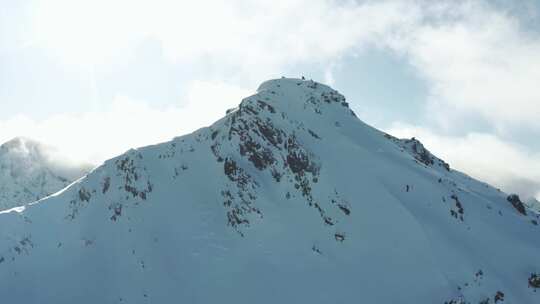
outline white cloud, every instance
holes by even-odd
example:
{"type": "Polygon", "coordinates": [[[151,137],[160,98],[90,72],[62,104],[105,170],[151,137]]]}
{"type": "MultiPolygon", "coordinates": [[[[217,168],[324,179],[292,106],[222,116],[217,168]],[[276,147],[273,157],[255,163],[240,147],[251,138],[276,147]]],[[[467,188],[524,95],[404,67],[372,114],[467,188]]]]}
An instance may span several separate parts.
{"type": "Polygon", "coordinates": [[[474,112],[502,130],[523,123],[540,131],[540,92],[537,88],[540,75],[540,37],[524,29],[517,18],[485,1],[449,1],[435,2],[413,1],[376,1],[268,0],[254,2],[239,0],[172,1],[166,0],[100,0],[88,1],[66,0],[36,0],[30,24],[29,40],[69,62],[88,65],[112,61],[132,55],[137,45],[146,38],[152,37],[160,41],[165,55],[170,62],[183,63],[209,70],[207,74],[217,70],[220,78],[231,74],[253,85],[269,77],[278,77],[289,65],[303,63],[322,63],[330,66],[345,54],[369,46],[388,47],[400,54],[404,54],[430,84],[430,105],[440,126],[450,126],[446,113],[436,109],[442,106],[455,112],[474,112]]]}
{"type": "Polygon", "coordinates": [[[517,18],[482,1],[467,1],[463,2],[429,7],[424,12],[426,18],[435,18],[437,22],[426,21],[409,32],[395,40],[390,40],[390,44],[397,51],[406,53],[411,62],[430,84],[431,109],[443,127],[454,127],[446,111],[450,109],[459,113],[473,112],[487,120],[499,129],[499,131],[519,125],[525,125],[540,131],[540,91],[537,86],[540,75],[540,37],[522,27],[517,18]],[[437,111],[441,107],[445,107],[444,111],[437,111]]]}
{"type": "Polygon", "coordinates": [[[104,0],[85,1],[67,0],[36,0],[31,25],[31,40],[37,45],[44,47],[71,63],[84,64],[97,64],[131,55],[135,45],[145,38],[154,37],[162,43],[165,55],[171,62],[210,62],[213,66],[233,67],[242,74],[261,75],[280,73],[287,64],[302,62],[317,62],[340,56],[346,51],[377,41],[379,36],[387,34],[417,19],[417,6],[394,1],[369,2],[359,6],[352,2],[343,2],[320,0],[269,0],[253,2],[241,0],[217,0],[183,1],[156,0],[152,1],[104,0]]]}
{"type": "Polygon", "coordinates": [[[43,120],[36,120],[20,115],[4,121],[0,121],[0,142],[4,142],[16,136],[24,136],[44,142],[50,145],[60,147],[62,153],[78,160],[96,163],[121,153],[131,148],[169,140],[176,136],[182,135],[214,122],[225,114],[226,109],[237,106],[242,98],[249,95],[250,91],[221,83],[192,82],[187,94],[187,101],[186,105],[159,109],[154,108],[146,102],[133,100],[126,97],[118,96],[109,108],[98,111],[70,114],[58,114],[43,120]]]}
{"type": "Polygon", "coordinates": [[[470,133],[464,136],[446,136],[421,127],[402,124],[395,124],[388,132],[396,136],[406,138],[415,137],[422,141],[426,147],[436,155],[449,162],[452,167],[476,178],[502,188],[506,191],[519,193],[525,197],[535,196],[540,197],[540,154],[529,150],[525,147],[515,143],[505,141],[492,134],[480,133],[470,133]]]}

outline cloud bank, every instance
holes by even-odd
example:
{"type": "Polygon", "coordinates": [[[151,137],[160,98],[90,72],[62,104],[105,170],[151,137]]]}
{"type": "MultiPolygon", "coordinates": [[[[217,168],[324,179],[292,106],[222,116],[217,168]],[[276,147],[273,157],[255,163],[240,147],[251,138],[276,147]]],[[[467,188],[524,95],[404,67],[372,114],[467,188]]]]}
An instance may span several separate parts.
{"type": "Polygon", "coordinates": [[[70,113],[54,115],[42,120],[32,119],[22,115],[0,122],[0,142],[4,142],[16,136],[26,136],[60,148],[63,154],[68,155],[76,161],[90,162],[96,164],[126,151],[131,148],[162,142],[210,124],[224,115],[225,109],[236,107],[242,98],[250,95],[250,91],[220,83],[193,82],[189,88],[186,104],[160,109],[154,109],[148,102],[133,100],[124,96],[117,96],[109,107],[100,111],[93,111],[82,113],[70,113]]]}

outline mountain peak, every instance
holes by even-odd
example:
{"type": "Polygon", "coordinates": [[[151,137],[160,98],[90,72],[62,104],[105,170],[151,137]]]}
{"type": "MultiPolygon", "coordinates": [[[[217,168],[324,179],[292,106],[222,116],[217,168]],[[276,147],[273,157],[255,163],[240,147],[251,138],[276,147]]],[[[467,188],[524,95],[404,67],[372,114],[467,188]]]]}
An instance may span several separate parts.
{"type": "Polygon", "coordinates": [[[265,81],[258,87],[257,92],[261,92],[270,90],[277,91],[290,91],[288,92],[303,90],[307,91],[312,90],[317,90],[323,92],[337,92],[329,86],[312,80],[301,79],[295,78],[287,78],[283,77],[281,78],[273,79],[265,81]]]}
{"type": "Polygon", "coordinates": [[[269,80],[264,82],[258,87],[256,96],[261,97],[265,97],[272,100],[277,103],[300,104],[305,108],[306,104],[316,105],[317,103],[322,102],[329,104],[336,104],[348,108],[348,106],[343,95],[329,86],[310,80],[291,78],[281,78],[269,80]],[[277,98],[271,98],[273,94],[277,98]],[[315,99],[320,98],[320,100],[315,99]]]}
{"type": "Polygon", "coordinates": [[[25,137],[15,137],[0,146],[0,150],[9,151],[22,152],[25,154],[29,154],[43,149],[44,145],[38,141],[25,137]]]}
{"type": "Polygon", "coordinates": [[[24,137],[15,137],[0,146],[0,162],[3,163],[5,168],[7,163],[9,163],[13,171],[29,170],[34,168],[37,166],[44,166],[49,160],[49,156],[54,154],[54,149],[42,143],[32,139],[24,137]]]}
{"type": "MultiPolygon", "coordinates": [[[[251,117],[255,120],[264,121],[264,123],[279,124],[283,127],[304,128],[319,129],[337,126],[347,122],[353,124],[357,122],[356,116],[347,103],[344,96],[329,86],[310,80],[287,78],[264,81],[259,87],[256,94],[243,99],[238,108],[228,111],[229,117],[233,123],[244,117],[251,117]]],[[[248,123],[244,128],[251,128],[248,123]]]]}

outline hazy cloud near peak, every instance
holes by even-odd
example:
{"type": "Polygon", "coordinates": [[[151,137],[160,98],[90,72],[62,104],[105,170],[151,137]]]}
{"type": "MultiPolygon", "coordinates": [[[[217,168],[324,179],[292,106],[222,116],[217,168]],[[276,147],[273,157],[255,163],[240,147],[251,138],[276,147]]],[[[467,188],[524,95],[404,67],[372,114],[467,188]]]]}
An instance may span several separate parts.
{"type": "Polygon", "coordinates": [[[145,101],[137,101],[124,96],[117,96],[109,107],[100,110],[81,113],[65,113],[51,116],[44,119],[34,119],[21,115],[0,122],[0,142],[4,142],[16,136],[27,136],[54,146],[60,147],[61,151],[78,161],[90,162],[95,164],[122,153],[133,147],[143,146],[169,140],[175,137],[211,124],[225,114],[225,109],[237,106],[241,99],[253,92],[241,88],[220,83],[211,83],[196,81],[189,86],[185,104],[173,106],[162,109],[153,107],[145,101]]]}
{"type": "Polygon", "coordinates": [[[88,172],[93,168],[92,164],[87,163],[75,160],[60,151],[56,147],[24,137],[16,137],[0,145],[0,161],[5,165],[12,170],[12,174],[21,174],[24,172],[29,173],[46,168],[63,178],[74,180],[81,177],[84,174],[88,172]]]}

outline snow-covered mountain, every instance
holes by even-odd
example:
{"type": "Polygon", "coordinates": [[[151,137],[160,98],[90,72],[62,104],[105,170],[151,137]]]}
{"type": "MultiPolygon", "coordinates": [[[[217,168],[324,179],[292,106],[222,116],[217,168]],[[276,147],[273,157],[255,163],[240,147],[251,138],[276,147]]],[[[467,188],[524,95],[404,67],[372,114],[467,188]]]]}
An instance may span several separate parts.
{"type": "Polygon", "coordinates": [[[540,203],[537,199],[533,198],[530,198],[525,204],[532,210],[538,213],[540,213],[540,203]]]}
{"type": "Polygon", "coordinates": [[[89,171],[89,166],[85,165],[68,165],[52,158],[54,153],[53,149],[33,140],[20,137],[9,141],[0,146],[0,211],[33,202],[49,195],[62,189],[89,171]]]}
{"type": "Polygon", "coordinates": [[[407,303],[540,303],[540,221],[515,195],[508,195],[452,169],[448,164],[434,156],[417,139],[401,140],[374,129],[356,118],[342,95],[323,84],[295,79],[278,79],[263,83],[255,95],[245,98],[238,107],[211,126],[161,144],[133,150],[108,161],[62,192],[25,208],[16,209],[0,214],[0,292],[3,303],[407,303]]]}

